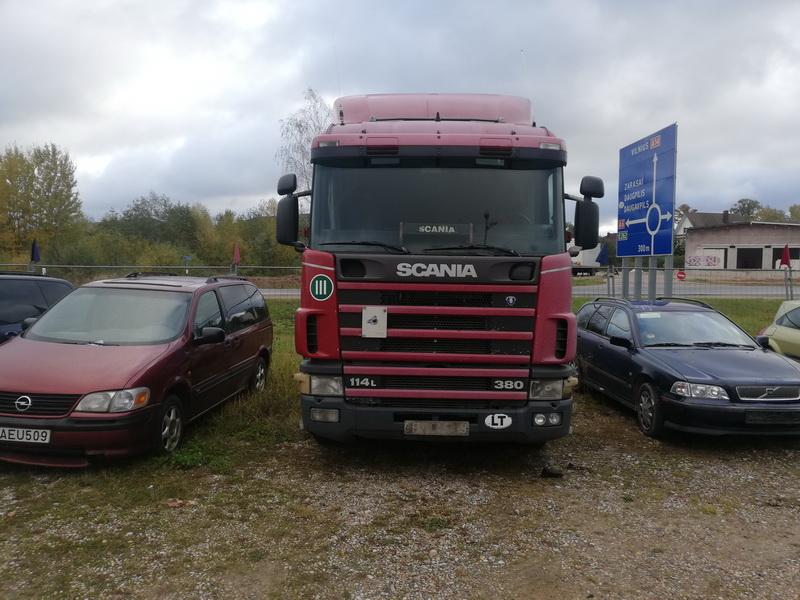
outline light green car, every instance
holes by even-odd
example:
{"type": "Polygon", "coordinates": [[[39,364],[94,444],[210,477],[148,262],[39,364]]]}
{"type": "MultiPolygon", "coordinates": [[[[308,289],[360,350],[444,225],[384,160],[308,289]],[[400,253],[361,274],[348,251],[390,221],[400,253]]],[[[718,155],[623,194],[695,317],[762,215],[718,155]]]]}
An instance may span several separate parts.
{"type": "Polygon", "coordinates": [[[791,300],[782,302],[777,311],[773,322],[763,330],[761,335],[769,337],[769,347],[777,352],[800,361],[800,300],[791,300]]]}

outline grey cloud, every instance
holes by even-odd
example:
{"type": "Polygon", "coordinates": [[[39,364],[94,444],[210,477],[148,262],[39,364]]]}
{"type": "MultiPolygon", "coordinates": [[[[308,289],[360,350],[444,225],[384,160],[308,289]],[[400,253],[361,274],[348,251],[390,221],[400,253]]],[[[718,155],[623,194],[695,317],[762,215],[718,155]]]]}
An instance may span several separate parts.
{"type": "Polygon", "coordinates": [[[9,85],[0,86],[0,143],[55,141],[77,155],[114,155],[100,177],[81,176],[80,187],[87,211],[96,216],[152,189],[184,201],[207,203],[213,211],[272,194],[279,169],[273,158],[279,142],[278,122],[301,102],[303,88],[311,86],[328,97],[351,93],[437,91],[510,93],[532,98],[536,119],[566,139],[569,148],[568,185],[575,190],[583,173],[605,178],[607,197],[601,206],[604,222],[615,216],[619,148],[672,122],[679,122],[678,201],[717,211],[746,195],[779,207],[797,201],[800,120],[794,115],[800,94],[800,49],[788,24],[800,21],[800,10],[791,2],[642,3],[638,2],[422,2],[383,3],[345,0],[335,3],[281,1],[265,26],[241,28],[217,17],[229,4],[110,2],[80,3],[63,10],[57,2],[36,3],[35,8],[14,0],[0,6],[0,69],[9,85]],[[192,98],[178,114],[134,115],[108,112],[103,101],[141,71],[142,58],[155,46],[164,47],[196,69],[211,54],[221,61],[225,83],[211,96],[192,98]]]}

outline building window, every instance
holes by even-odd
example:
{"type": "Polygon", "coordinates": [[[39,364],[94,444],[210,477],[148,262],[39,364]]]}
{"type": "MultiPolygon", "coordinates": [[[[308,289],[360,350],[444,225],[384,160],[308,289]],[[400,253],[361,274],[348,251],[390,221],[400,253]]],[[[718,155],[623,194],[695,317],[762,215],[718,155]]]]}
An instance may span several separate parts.
{"type": "MultiPolygon", "coordinates": [[[[772,265],[773,269],[779,267],[783,251],[783,247],[772,247],[772,265]]],[[[800,259],[800,247],[794,248],[789,247],[789,251],[791,260],[796,260],[800,259]]]]}
{"type": "Polygon", "coordinates": [[[737,260],[736,269],[761,269],[763,262],[763,248],[743,248],[739,247],[737,250],[737,260]]]}

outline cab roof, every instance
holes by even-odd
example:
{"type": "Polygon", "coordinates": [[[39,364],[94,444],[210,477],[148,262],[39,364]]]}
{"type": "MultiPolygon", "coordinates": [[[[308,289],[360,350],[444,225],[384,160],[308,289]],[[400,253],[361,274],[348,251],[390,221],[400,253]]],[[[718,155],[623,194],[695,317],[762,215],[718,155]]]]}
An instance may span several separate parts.
{"type": "Polygon", "coordinates": [[[549,149],[566,150],[564,142],[545,127],[536,125],[533,119],[531,104],[527,98],[486,94],[375,94],[341,97],[334,102],[334,123],[312,142],[312,149],[330,145],[347,146],[461,146],[541,148],[541,144],[550,144],[549,149]]]}

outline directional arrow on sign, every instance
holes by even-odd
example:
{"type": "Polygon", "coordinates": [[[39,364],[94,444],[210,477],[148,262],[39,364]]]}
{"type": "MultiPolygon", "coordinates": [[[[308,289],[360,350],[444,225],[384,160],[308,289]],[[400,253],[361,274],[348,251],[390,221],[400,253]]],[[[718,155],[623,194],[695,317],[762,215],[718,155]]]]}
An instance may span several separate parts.
{"type": "MultiPolygon", "coordinates": [[[[636,219],[627,219],[625,222],[627,228],[632,224],[641,224],[647,222],[647,217],[636,219]]],[[[668,211],[666,213],[662,213],[660,217],[661,220],[669,220],[673,215],[668,211]]]]}

